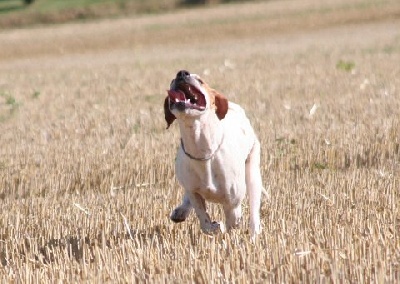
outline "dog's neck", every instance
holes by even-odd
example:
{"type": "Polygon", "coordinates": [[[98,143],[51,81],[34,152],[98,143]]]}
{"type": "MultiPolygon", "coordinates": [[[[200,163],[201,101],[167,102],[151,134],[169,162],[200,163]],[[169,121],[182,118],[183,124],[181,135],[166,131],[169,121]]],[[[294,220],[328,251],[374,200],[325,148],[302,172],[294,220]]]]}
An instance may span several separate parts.
{"type": "Polygon", "coordinates": [[[223,137],[222,122],[218,118],[215,113],[211,111],[207,111],[207,112],[197,117],[185,116],[179,119],[178,120],[181,135],[182,143],[184,146],[184,150],[189,157],[200,160],[206,160],[214,155],[222,142],[223,137]]]}

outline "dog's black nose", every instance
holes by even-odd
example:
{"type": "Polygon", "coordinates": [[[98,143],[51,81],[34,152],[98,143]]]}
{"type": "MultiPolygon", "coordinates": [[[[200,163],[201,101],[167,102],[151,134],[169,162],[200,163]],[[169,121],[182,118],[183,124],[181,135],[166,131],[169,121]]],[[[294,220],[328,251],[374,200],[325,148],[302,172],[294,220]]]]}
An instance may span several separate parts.
{"type": "Polygon", "coordinates": [[[179,80],[183,80],[187,77],[191,75],[190,74],[189,72],[185,70],[182,70],[178,72],[176,76],[176,79],[179,80]]]}

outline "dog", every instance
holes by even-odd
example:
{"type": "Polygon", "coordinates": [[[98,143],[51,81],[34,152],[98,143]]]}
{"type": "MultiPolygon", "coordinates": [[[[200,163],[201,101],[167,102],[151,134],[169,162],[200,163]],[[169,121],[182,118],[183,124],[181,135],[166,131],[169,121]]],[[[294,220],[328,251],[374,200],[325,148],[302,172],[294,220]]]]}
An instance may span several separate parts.
{"type": "Polygon", "coordinates": [[[164,102],[164,111],[168,129],[172,123],[176,120],[179,126],[181,137],[180,147],[177,154],[175,168],[177,178],[184,190],[183,202],[171,214],[170,219],[175,222],[183,222],[194,208],[196,214],[199,220],[202,231],[207,234],[213,234],[219,231],[229,230],[236,227],[240,224],[242,213],[241,205],[247,190],[250,208],[250,234],[253,241],[261,231],[260,214],[261,197],[264,191],[260,169],[260,143],[243,109],[238,105],[228,101],[226,97],[208,86],[200,76],[181,69],[172,81],[164,102]],[[206,201],[222,204],[225,217],[225,225],[212,221],[206,210],[206,201]]]}

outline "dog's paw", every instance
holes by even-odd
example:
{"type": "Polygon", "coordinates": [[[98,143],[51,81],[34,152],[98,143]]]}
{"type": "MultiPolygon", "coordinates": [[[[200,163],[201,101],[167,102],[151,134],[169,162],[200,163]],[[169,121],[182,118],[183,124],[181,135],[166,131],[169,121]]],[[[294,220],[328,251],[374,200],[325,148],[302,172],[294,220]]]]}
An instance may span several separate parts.
{"type": "Polygon", "coordinates": [[[258,224],[250,224],[250,239],[252,243],[255,243],[258,235],[261,233],[261,224],[257,223],[258,224]]]}
{"type": "Polygon", "coordinates": [[[170,218],[173,222],[178,223],[185,221],[188,216],[190,212],[190,209],[179,207],[178,207],[174,209],[170,216],[170,218]]]}
{"type": "Polygon", "coordinates": [[[225,231],[225,227],[224,225],[219,223],[215,221],[210,223],[209,223],[202,228],[202,231],[206,234],[210,235],[214,235],[220,233],[220,232],[224,233],[225,231]]]}

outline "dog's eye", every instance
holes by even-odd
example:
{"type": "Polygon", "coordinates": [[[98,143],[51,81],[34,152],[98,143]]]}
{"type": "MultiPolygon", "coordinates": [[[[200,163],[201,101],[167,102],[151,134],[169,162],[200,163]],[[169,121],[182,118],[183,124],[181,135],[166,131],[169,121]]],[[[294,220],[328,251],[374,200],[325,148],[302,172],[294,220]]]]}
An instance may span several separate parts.
{"type": "Polygon", "coordinates": [[[197,78],[197,80],[198,80],[200,84],[204,84],[203,80],[201,78],[197,78]]]}

